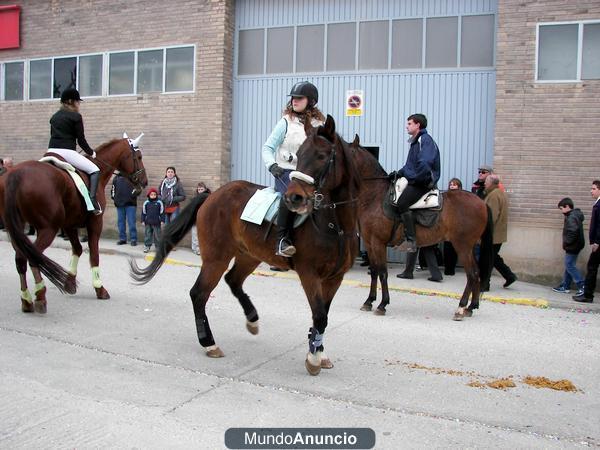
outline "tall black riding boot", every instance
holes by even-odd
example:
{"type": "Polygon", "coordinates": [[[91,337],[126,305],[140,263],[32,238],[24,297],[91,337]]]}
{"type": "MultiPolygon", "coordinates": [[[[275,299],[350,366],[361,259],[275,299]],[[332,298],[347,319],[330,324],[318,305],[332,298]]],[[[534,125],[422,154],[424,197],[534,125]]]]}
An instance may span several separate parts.
{"type": "Polygon", "coordinates": [[[412,253],[417,252],[415,227],[413,218],[412,211],[408,210],[401,215],[402,220],[404,225],[404,229],[406,244],[404,247],[405,251],[412,253]]]}
{"type": "Polygon", "coordinates": [[[91,211],[96,215],[102,214],[102,210],[97,200],[96,196],[99,180],[100,171],[93,173],[89,175],[90,181],[89,193],[95,210],[91,211]]]}
{"type": "Polygon", "coordinates": [[[288,209],[283,199],[281,199],[277,219],[277,242],[276,255],[286,257],[290,257],[295,254],[296,250],[291,241],[291,233],[295,216],[295,213],[288,209]]]}

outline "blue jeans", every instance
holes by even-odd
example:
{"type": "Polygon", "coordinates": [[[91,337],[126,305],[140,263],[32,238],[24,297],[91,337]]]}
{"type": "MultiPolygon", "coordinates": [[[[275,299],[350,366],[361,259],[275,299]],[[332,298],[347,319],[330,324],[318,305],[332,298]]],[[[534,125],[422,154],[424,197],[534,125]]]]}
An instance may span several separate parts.
{"type": "Polygon", "coordinates": [[[165,213],[165,225],[168,224],[174,220],[179,215],[180,209],[178,206],[175,211],[172,213],[165,213]]]}
{"type": "Polygon", "coordinates": [[[565,269],[563,277],[561,284],[565,289],[570,289],[571,283],[574,281],[578,289],[583,288],[584,282],[583,277],[579,271],[576,266],[576,262],[579,254],[573,254],[565,253],[564,261],[565,269]]]}
{"type": "Polygon", "coordinates": [[[127,241],[126,228],[125,221],[127,221],[127,226],[129,227],[130,241],[137,242],[136,215],[136,206],[126,206],[122,207],[117,207],[117,222],[119,234],[119,240],[123,241],[127,241]]]}

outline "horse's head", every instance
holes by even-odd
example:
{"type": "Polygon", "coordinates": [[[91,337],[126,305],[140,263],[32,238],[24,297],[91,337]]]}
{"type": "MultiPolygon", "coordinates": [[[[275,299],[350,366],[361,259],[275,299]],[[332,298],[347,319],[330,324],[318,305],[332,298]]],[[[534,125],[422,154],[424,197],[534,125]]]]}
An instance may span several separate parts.
{"type": "Polygon", "coordinates": [[[118,139],[105,144],[98,149],[98,154],[96,159],[100,162],[106,164],[111,171],[118,170],[122,175],[130,180],[135,187],[136,192],[141,192],[148,183],[146,172],[142,159],[142,154],[139,145],[144,133],[142,133],[135,139],[129,138],[125,132],[122,139],[118,139]]]}
{"type": "Polygon", "coordinates": [[[355,183],[358,179],[349,155],[349,145],[335,132],[335,120],[328,115],[325,124],[311,131],[297,153],[298,158],[297,169],[290,174],[290,183],[284,197],[286,204],[290,210],[300,213],[306,213],[318,208],[320,203],[323,199],[323,192],[329,192],[339,187],[345,181],[351,180],[355,183]]]}

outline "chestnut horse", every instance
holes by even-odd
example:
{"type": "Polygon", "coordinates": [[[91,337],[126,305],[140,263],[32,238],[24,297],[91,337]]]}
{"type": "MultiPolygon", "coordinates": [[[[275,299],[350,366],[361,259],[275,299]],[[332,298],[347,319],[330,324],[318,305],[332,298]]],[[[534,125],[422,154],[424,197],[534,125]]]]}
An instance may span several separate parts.
{"type": "MultiPolygon", "coordinates": [[[[457,310],[454,316],[454,320],[472,316],[472,310],[478,308],[481,282],[488,283],[492,268],[492,230],[493,226],[487,206],[478,196],[466,191],[448,191],[443,194],[443,207],[437,223],[429,229],[416,224],[416,237],[418,246],[428,246],[444,241],[450,241],[455,249],[465,269],[467,282],[457,310]],[[479,263],[474,256],[474,246],[481,241],[479,263]],[[467,305],[470,296],[471,302],[467,305]]],[[[372,154],[360,146],[357,137],[351,145],[356,151],[356,165],[362,177],[359,195],[359,219],[360,233],[366,247],[370,263],[371,285],[368,297],[360,309],[371,312],[373,303],[377,297],[378,277],[382,288],[382,300],[375,310],[375,314],[384,315],[389,301],[387,261],[387,246],[398,246],[403,240],[403,225],[394,227],[394,222],[384,215],[382,204],[390,186],[387,174],[372,154]]]]}
{"type": "Polygon", "coordinates": [[[225,281],[242,307],[246,318],[248,332],[258,334],[259,323],[257,311],[243,288],[244,281],[262,261],[274,266],[294,269],[298,274],[312,311],[312,326],[309,331],[309,351],[304,365],[311,375],[317,375],[322,368],[332,368],[332,362],[324,355],[323,336],[327,325],[330,306],[346,272],[351,267],[357,251],[357,221],[356,210],[351,204],[356,198],[358,175],[353,165],[350,146],[336,133],[334,120],[330,116],[324,125],[311,131],[297,153],[298,162],[296,175],[306,181],[292,180],[285,196],[289,208],[293,211],[312,214],[308,220],[295,230],[293,240],[297,250],[293,258],[275,256],[276,232],[268,233],[270,225],[265,222],[259,225],[240,220],[244,207],[255,192],[263,187],[244,181],[234,181],[226,184],[209,196],[202,194],[194,199],[163,232],[155,258],[148,267],[141,269],[131,260],[132,277],[141,284],[150,281],[157,272],[174,246],[183,238],[194,224],[197,228],[202,261],[200,274],[190,292],[199,342],[209,357],[221,357],[225,355],[215,343],[206,313],[205,307],[210,295],[233,259],[234,265],[225,275],[225,281]],[[317,186],[306,184],[311,176],[318,180],[317,186]]]}
{"type": "MultiPolygon", "coordinates": [[[[103,225],[103,214],[97,216],[88,211],[73,181],[68,173],[48,163],[36,161],[26,161],[17,165],[5,175],[0,187],[0,211],[16,253],[15,261],[20,280],[22,312],[47,312],[46,291],[42,273],[61,291],[74,294],[77,288],[76,278],[78,261],[83,249],[78,236],[78,228],[87,228],[93,284],[98,299],[110,298],[99,276],[99,240],[103,225]],[[69,238],[72,248],[72,255],[68,271],[43,254],[61,228],[69,238]],[[26,276],[28,261],[35,280],[35,303],[28,289],[26,276]],[[23,232],[25,222],[34,226],[37,231],[36,241],[32,243],[23,232]]],[[[113,140],[96,149],[97,157],[92,161],[101,169],[97,197],[103,211],[106,204],[104,189],[115,169],[131,180],[140,191],[147,183],[141,152],[137,147],[141,136],[134,140],[126,138],[113,140]]]]}

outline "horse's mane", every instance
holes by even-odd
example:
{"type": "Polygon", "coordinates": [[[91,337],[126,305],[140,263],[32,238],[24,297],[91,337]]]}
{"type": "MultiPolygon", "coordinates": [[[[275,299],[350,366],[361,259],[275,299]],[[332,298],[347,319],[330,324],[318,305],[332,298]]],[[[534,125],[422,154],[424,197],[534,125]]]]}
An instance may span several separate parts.
{"type": "Polygon", "coordinates": [[[106,148],[113,145],[115,143],[121,139],[113,139],[110,141],[102,144],[94,151],[99,152],[103,151],[106,148]]]}
{"type": "MultiPolygon", "coordinates": [[[[360,190],[362,178],[361,179],[360,173],[356,165],[354,151],[352,145],[347,142],[336,132],[335,134],[336,140],[341,147],[344,154],[344,165],[350,176],[351,180],[351,191],[353,191],[352,196],[354,196],[354,193],[360,190]]],[[[322,125],[316,129],[316,135],[320,136],[329,141],[325,127],[322,125]]]]}

